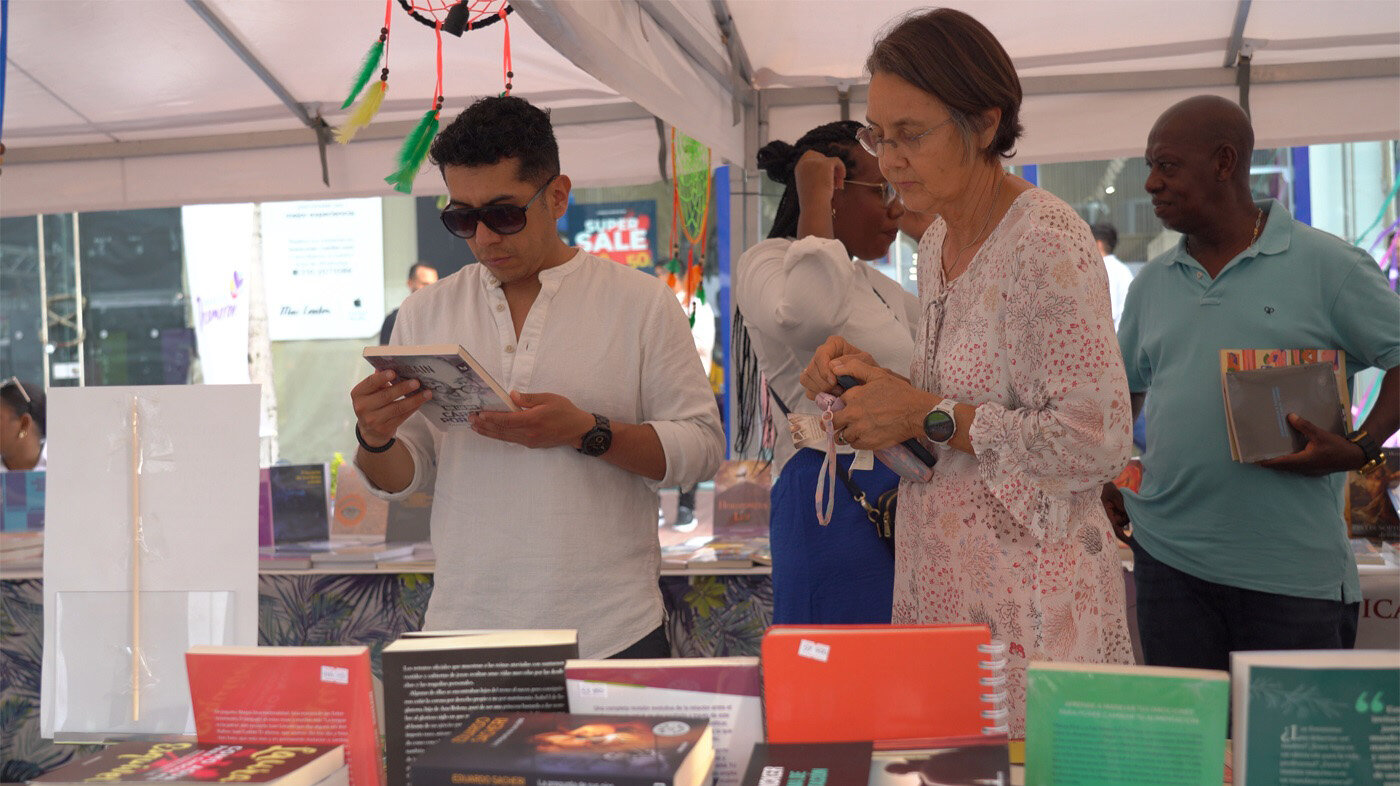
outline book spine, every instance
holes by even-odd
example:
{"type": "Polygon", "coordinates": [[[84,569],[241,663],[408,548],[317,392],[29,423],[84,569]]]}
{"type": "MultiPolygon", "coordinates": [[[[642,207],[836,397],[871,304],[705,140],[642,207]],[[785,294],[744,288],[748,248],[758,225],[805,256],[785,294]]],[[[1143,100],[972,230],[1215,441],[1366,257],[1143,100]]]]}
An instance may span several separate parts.
{"type": "Polygon", "coordinates": [[[982,718],[989,724],[982,728],[983,735],[1005,735],[1009,733],[1009,711],[1006,706],[1007,700],[1006,686],[1007,644],[993,639],[990,644],[978,645],[978,651],[989,658],[979,662],[979,668],[988,673],[979,678],[979,684],[988,690],[980,696],[980,701],[987,706],[980,713],[982,718]]]}

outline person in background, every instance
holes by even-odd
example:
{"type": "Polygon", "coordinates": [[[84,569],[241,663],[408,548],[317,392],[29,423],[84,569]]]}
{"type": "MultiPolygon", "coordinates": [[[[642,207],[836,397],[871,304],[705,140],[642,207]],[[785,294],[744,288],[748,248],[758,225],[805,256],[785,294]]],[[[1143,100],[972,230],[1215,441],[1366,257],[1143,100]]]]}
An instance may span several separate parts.
{"type": "Polygon", "coordinates": [[[1105,485],[1102,498],[1111,518],[1133,547],[1138,623],[1144,659],[1152,665],[1228,669],[1230,651],[1351,648],[1356,640],[1360,594],[1358,571],[1342,520],[1341,491],[1347,470],[1376,471],[1385,460],[1380,447],[1400,426],[1400,303],[1369,254],[1294,219],[1277,199],[1254,200],[1249,182],[1254,135],[1250,119],[1237,104],[1206,94],[1174,104],[1158,118],[1146,141],[1146,187],[1156,214],[1167,228],[1183,234],[1178,244],[1142,268],[1130,290],[1118,336],[1135,410],[1150,391],[1142,486],[1137,494],[1105,485]],[[1344,351],[1347,376],[1368,365],[1385,370],[1377,402],[1360,430],[1345,436],[1328,433],[1290,413],[1287,422],[1309,441],[1300,452],[1251,465],[1231,460],[1220,374],[1221,349],[1334,349],[1344,351]]]}
{"type": "Polygon", "coordinates": [[[424,625],[426,629],[577,628],[582,658],[670,656],[659,584],[660,549],[654,521],[660,487],[691,485],[713,476],[724,453],[724,432],[684,314],[670,289],[650,275],[565,245],[555,226],[567,209],[571,180],[561,172],[558,145],[547,113],[517,97],[500,96],[475,101],[436,137],[429,153],[445,179],[451,202],[441,215],[447,230],[466,240],[478,261],[404,301],[393,344],[461,344],[508,391],[519,411],[474,413],[467,429],[439,430],[418,411],[430,393],[388,371],[371,374],[350,390],[360,447],[354,461],[378,496],[397,501],[436,481],[430,528],[438,566],[424,625]]]}
{"type": "MultiPolygon", "coordinates": [[[[814,414],[821,411],[804,397],[799,375],[814,351],[833,333],[850,335],[872,351],[881,363],[906,368],[913,353],[913,326],[919,315],[917,299],[864,262],[885,257],[897,233],[902,210],[872,157],[855,140],[860,124],[849,120],[816,127],[792,144],[774,141],[758,152],[758,166],[785,188],[768,239],[745,251],[735,268],[733,293],[742,324],[736,319],[734,347],[739,412],[750,419],[766,403],[776,431],[770,520],[775,624],[889,623],[893,566],[893,554],[844,485],[834,487],[835,511],[829,526],[819,526],[813,502],[824,452],[810,448],[795,450],[782,409],[814,414]]],[[[898,485],[898,476],[877,461],[872,469],[852,471],[851,476],[870,501],[898,485]]],[[[736,451],[744,451],[754,423],[741,422],[736,431],[736,451]]],[[[854,452],[843,446],[838,462],[849,470],[854,452]]]]}
{"type": "MultiPolygon", "coordinates": [[[[424,262],[416,262],[408,271],[407,285],[410,295],[438,281],[438,272],[436,268],[424,262]]],[[[390,340],[399,310],[397,307],[384,318],[380,333],[380,345],[387,345],[390,340]]]]}
{"type": "Polygon", "coordinates": [[[22,382],[13,376],[0,384],[0,471],[45,470],[47,461],[46,430],[46,397],[43,390],[36,385],[22,382]]]}
{"type": "Polygon", "coordinates": [[[1091,224],[1091,231],[1103,260],[1107,272],[1110,298],[1115,331],[1120,323],[1128,288],[1133,280],[1133,272],[1113,254],[1118,242],[1118,233],[1112,224],[1105,222],[1091,224]]]}
{"type": "Polygon", "coordinates": [[[1131,442],[1128,391],[1114,337],[1105,269],[1087,226],[1067,203],[1002,169],[1020,133],[1021,85],[1008,54],[987,28],[963,12],[945,8],[906,16],[876,43],[866,65],[871,75],[862,145],[878,155],[880,167],[909,210],[937,216],[920,241],[918,278],[922,309],[910,380],[883,366],[852,337],[833,336],[817,352],[801,378],[809,394],[839,392],[846,404],[833,423],[856,448],[880,449],[914,437],[928,441],[939,457],[930,482],[901,482],[896,530],[893,623],[983,623],[1006,648],[1006,721],[1011,737],[1024,736],[1027,664],[1033,660],[1105,663],[1132,662],[1121,565],[1098,490],[1128,462],[1131,442]],[[850,375],[864,383],[843,393],[836,376],[850,375]]]}

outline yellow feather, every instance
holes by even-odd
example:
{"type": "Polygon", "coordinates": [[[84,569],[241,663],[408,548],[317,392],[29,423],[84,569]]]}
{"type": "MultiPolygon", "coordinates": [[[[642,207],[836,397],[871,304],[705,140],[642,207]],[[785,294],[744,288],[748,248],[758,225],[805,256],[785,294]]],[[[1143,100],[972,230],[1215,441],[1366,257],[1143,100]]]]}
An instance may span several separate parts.
{"type": "Polygon", "coordinates": [[[342,144],[347,143],[363,128],[367,126],[381,107],[388,84],[382,80],[374,84],[355,108],[342,126],[336,129],[335,134],[336,141],[342,144]]]}

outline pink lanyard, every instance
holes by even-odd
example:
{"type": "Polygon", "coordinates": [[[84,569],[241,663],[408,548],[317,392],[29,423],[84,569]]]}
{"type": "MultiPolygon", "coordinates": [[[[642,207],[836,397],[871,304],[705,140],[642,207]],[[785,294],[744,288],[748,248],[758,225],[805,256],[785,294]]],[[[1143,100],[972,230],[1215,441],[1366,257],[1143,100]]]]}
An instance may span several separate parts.
{"type": "Polygon", "coordinates": [[[829,403],[822,413],[821,418],[826,437],[825,455],[819,471],[815,494],[815,500],[817,519],[820,526],[828,526],[832,519],[834,507],[837,462],[833,411],[829,403]],[[826,500],[823,504],[823,490],[824,486],[826,490],[826,500]]]}

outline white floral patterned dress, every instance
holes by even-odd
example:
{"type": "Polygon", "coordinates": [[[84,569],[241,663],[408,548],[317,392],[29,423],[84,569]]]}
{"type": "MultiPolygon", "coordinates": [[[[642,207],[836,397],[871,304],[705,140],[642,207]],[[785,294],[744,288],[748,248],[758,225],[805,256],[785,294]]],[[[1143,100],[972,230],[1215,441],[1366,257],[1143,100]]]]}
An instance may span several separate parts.
{"type": "Polygon", "coordinates": [[[1105,268],[1086,225],[1066,203],[1035,187],[1019,195],[961,276],[945,286],[940,253],[946,226],[940,217],[926,232],[919,245],[920,293],[923,315],[910,377],[917,387],[979,407],[969,433],[976,455],[942,448],[932,481],[900,485],[893,618],[894,623],[982,623],[1008,647],[1008,709],[1012,737],[1024,737],[1027,661],[1132,662],[1119,557],[1100,498],[1100,485],[1114,477],[1131,455],[1131,415],[1125,374],[1113,328],[1105,268]]]}

